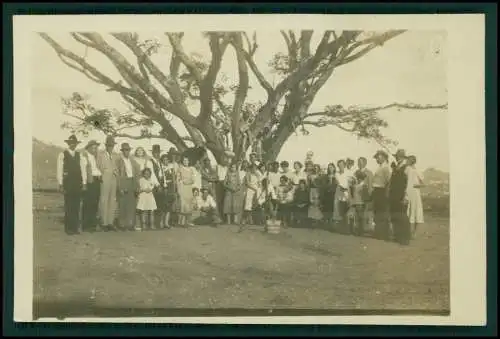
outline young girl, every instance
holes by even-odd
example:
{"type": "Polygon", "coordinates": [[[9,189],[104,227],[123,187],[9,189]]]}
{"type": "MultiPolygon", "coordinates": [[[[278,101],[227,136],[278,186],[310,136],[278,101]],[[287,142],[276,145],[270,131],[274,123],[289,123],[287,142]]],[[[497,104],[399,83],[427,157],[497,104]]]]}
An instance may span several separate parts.
{"type": "Polygon", "coordinates": [[[155,186],[152,177],[152,173],[151,168],[147,167],[142,170],[142,176],[139,181],[139,193],[137,205],[137,210],[139,211],[141,222],[141,229],[144,230],[148,228],[152,228],[154,224],[154,215],[153,211],[157,210],[156,202],[153,194],[153,190],[155,186]]]}
{"type": "Polygon", "coordinates": [[[290,223],[291,219],[291,204],[293,201],[293,191],[290,186],[288,177],[286,175],[282,175],[280,179],[280,186],[277,187],[276,192],[278,203],[277,211],[279,219],[281,220],[283,227],[288,227],[290,223]]]}
{"type": "Polygon", "coordinates": [[[352,196],[350,200],[350,205],[354,212],[354,217],[351,226],[351,232],[355,234],[360,236],[364,234],[365,230],[365,203],[367,191],[366,178],[366,174],[361,171],[356,171],[355,174],[356,183],[354,184],[352,192],[353,192],[352,196]]]}
{"type": "Polygon", "coordinates": [[[170,218],[172,213],[176,212],[177,205],[176,178],[175,179],[176,168],[172,160],[173,158],[171,154],[166,154],[161,156],[161,167],[163,174],[162,179],[162,183],[164,195],[164,201],[165,205],[163,210],[162,219],[162,228],[171,228],[170,218]]]}
{"type": "Polygon", "coordinates": [[[308,176],[310,196],[310,203],[308,213],[308,218],[315,222],[319,222],[323,219],[323,215],[320,208],[321,204],[320,202],[319,187],[320,186],[318,181],[320,169],[318,165],[312,165],[308,176]]]}

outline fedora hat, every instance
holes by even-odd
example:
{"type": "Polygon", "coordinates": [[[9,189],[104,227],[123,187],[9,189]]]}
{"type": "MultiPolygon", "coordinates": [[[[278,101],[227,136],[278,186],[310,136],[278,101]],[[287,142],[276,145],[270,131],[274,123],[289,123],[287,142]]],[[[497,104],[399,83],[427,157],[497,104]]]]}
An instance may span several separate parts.
{"type": "Polygon", "coordinates": [[[404,149],[398,149],[395,154],[392,155],[396,158],[400,157],[401,158],[406,158],[406,153],[404,149]]]}
{"type": "Polygon", "coordinates": [[[152,146],[152,150],[150,151],[155,152],[161,152],[161,148],[159,144],[155,144],[152,146]]]}
{"type": "Polygon", "coordinates": [[[86,149],[87,149],[93,146],[97,146],[101,144],[99,143],[95,140],[90,140],[87,144],[85,148],[86,149]]]}
{"type": "Polygon", "coordinates": [[[127,150],[131,150],[131,148],[129,144],[130,143],[122,143],[121,146],[121,151],[127,150]]]}
{"type": "Polygon", "coordinates": [[[116,145],[116,143],[113,137],[111,136],[107,136],[105,141],[105,145],[107,146],[116,145]]]}
{"type": "Polygon", "coordinates": [[[379,150],[375,153],[374,158],[376,158],[380,155],[381,155],[386,159],[388,159],[388,155],[385,151],[379,150]]]}
{"type": "Polygon", "coordinates": [[[72,135],[67,139],[64,141],[68,144],[79,144],[80,142],[75,135],[72,135]]]}

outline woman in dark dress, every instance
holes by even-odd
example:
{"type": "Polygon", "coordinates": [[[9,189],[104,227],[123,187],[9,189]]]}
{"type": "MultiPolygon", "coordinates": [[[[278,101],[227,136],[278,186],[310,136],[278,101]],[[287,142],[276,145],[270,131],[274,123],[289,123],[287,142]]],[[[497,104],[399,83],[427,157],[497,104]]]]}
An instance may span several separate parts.
{"type": "Polygon", "coordinates": [[[330,163],[327,168],[326,172],[322,179],[322,189],[320,194],[321,200],[321,206],[326,222],[333,222],[333,216],[335,200],[335,194],[337,187],[336,172],[336,168],[334,164],[330,163]]]}
{"type": "Polygon", "coordinates": [[[403,245],[408,245],[411,238],[411,227],[407,213],[408,200],[407,199],[407,191],[406,193],[408,178],[406,169],[407,165],[405,151],[401,149],[396,152],[395,156],[397,163],[393,164],[393,169],[390,181],[389,192],[390,217],[395,241],[403,245]]]}
{"type": "Polygon", "coordinates": [[[175,181],[176,175],[177,164],[173,162],[173,154],[166,154],[161,156],[161,169],[163,173],[162,179],[163,199],[164,205],[162,211],[163,211],[162,220],[162,228],[171,228],[171,214],[177,212],[178,204],[177,200],[176,179],[175,181]]]}
{"type": "Polygon", "coordinates": [[[293,211],[294,222],[298,224],[303,224],[307,221],[310,202],[310,193],[307,184],[306,180],[300,179],[297,187],[294,192],[293,211]]]}

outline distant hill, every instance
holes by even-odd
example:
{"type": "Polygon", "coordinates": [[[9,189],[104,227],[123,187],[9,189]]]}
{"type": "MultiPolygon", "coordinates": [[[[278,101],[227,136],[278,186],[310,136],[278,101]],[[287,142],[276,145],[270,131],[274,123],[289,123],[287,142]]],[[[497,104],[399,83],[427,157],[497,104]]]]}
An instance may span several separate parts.
{"type": "Polygon", "coordinates": [[[423,173],[426,182],[433,183],[431,182],[439,183],[437,182],[445,183],[449,183],[449,173],[433,168],[427,168],[423,173]]]}
{"type": "Polygon", "coordinates": [[[32,148],[32,177],[33,189],[56,189],[58,186],[56,176],[56,166],[58,154],[63,150],[62,148],[54,145],[47,144],[34,138],[33,137],[32,148]]]}

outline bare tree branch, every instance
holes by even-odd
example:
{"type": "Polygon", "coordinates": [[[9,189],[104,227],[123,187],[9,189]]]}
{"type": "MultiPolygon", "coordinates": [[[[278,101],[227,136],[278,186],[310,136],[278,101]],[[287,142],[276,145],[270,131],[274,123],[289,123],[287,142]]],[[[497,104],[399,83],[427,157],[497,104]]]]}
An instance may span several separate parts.
{"type": "Polygon", "coordinates": [[[176,55],[186,67],[189,71],[195,78],[200,85],[203,80],[203,76],[201,72],[193,61],[185,52],[182,46],[181,41],[182,35],[175,33],[164,33],[168,38],[173,49],[176,55]]]}
{"type": "Polygon", "coordinates": [[[309,113],[308,112],[307,117],[318,117],[325,116],[336,117],[351,114],[354,112],[358,114],[365,113],[375,112],[385,110],[392,108],[415,110],[443,109],[447,109],[448,105],[446,104],[434,105],[430,104],[422,105],[410,103],[392,103],[387,105],[374,107],[364,108],[357,108],[352,110],[346,109],[340,106],[338,110],[334,112],[330,112],[326,111],[309,113]]]}
{"type": "Polygon", "coordinates": [[[245,58],[243,47],[243,41],[241,33],[236,33],[232,41],[232,45],[234,46],[236,52],[238,67],[239,84],[235,94],[234,102],[233,106],[232,123],[232,130],[233,144],[238,144],[239,140],[239,133],[241,120],[242,108],[244,103],[247,96],[249,85],[249,80],[247,64],[245,58]]]}
{"type": "Polygon", "coordinates": [[[200,111],[199,118],[200,124],[204,124],[209,116],[212,114],[213,108],[213,92],[216,79],[221,67],[222,59],[231,38],[230,34],[225,33],[209,32],[209,42],[212,58],[207,72],[200,86],[200,111]]]}
{"type": "MultiPolygon", "coordinates": [[[[254,55],[256,48],[257,50],[257,45],[256,40],[252,48],[249,47],[251,51],[247,51],[242,47],[244,46],[233,46],[236,48],[240,49],[245,57],[246,60],[250,68],[257,79],[260,85],[265,89],[268,94],[272,93],[273,89],[272,85],[267,80],[259,69],[258,67],[253,59],[253,53],[254,55]]],[[[248,42],[249,44],[249,39],[248,42]]]]}

